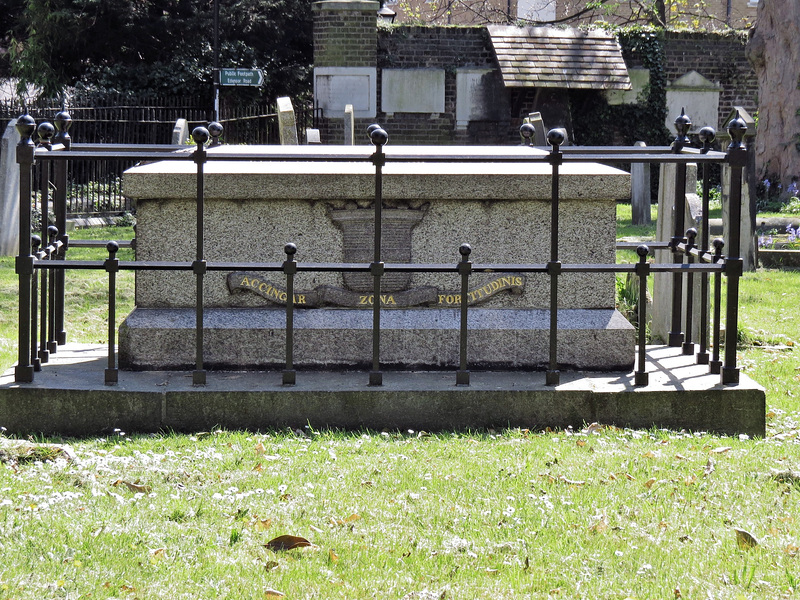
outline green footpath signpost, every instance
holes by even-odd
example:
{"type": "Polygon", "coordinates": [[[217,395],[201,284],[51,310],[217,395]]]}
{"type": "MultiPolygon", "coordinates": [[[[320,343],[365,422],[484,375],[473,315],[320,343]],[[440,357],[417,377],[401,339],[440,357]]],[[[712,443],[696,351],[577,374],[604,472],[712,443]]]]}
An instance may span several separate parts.
{"type": "Polygon", "coordinates": [[[261,86],[264,81],[264,76],[262,70],[258,69],[230,68],[221,68],[219,75],[219,84],[222,86],[261,86]]]}

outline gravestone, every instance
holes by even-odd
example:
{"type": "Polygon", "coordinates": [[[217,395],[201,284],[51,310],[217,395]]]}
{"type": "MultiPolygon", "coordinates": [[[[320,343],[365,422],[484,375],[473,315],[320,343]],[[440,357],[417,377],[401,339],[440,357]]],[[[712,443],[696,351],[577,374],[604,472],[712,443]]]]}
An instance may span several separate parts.
{"type": "Polygon", "coordinates": [[[187,119],[181,118],[176,120],[172,133],[172,145],[183,145],[187,143],[189,135],[189,129],[187,119]]]}
{"type": "Polygon", "coordinates": [[[666,93],[667,111],[665,125],[669,131],[673,130],[676,118],[685,110],[686,114],[692,115],[692,128],[689,133],[695,133],[705,126],[710,126],[717,130],[718,119],[719,99],[722,86],[707,79],[696,71],[691,71],[672,82],[668,83],[666,93]]]}
{"type": "Polygon", "coordinates": [[[277,99],[278,115],[279,133],[281,145],[297,145],[299,144],[294,110],[291,101],[290,97],[281,97],[277,99]]]}
{"type": "Polygon", "coordinates": [[[16,162],[16,146],[20,139],[15,127],[17,119],[12,119],[7,126],[0,143],[0,256],[12,256],[17,254],[19,250],[19,166],[16,162]]]}
{"type": "MultiPolygon", "coordinates": [[[[671,329],[673,277],[673,273],[655,273],[654,280],[653,303],[651,325],[651,336],[654,343],[668,343],[671,329]]],[[[666,241],[671,239],[674,234],[675,214],[674,209],[676,164],[662,164],[660,172],[658,204],[658,213],[656,239],[666,241]]],[[[702,202],[696,193],[697,173],[697,165],[689,164],[686,169],[685,201],[683,206],[684,214],[684,231],[691,227],[699,228],[699,221],[702,211],[702,202]]],[[[694,280],[693,297],[693,310],[699,315],[701,276],[695,276],[694,280]]],[[[670,249],[655,251],[656,263],[669,263],[673,261],[673,255],[670,249]]],[[[692,339],[696,344],[699,340],[700,327],[699,319],[693,319],[692,339]]],[[[681,323],[685,323],[685,302],[681,317],[681,323]]],[[[709,246],[708,241],[698,240],[704,246],[709,246]]],[[[686,287],[685,282],[683,288],[685,294],[686,287]]]]}
{"type": "Polygon", "coordinates": [[[534,129],[534,134],[531,140],[534,146],[545,146],[547,145],[545,128],[542,117],[540,112],[531,112],[522,122],[532,125],[534,129]]]}
{"type": "Polygon", "coordinates": [[[320,132],[319,129],[307,128],[306,131],[306,144],[311,145],[321,144],[320,132]]]}
{"type": "Polygon", "coordinates": [[[344,112],[344,145],[355,145],[354,128],[354,109],[352,104],[346,104],[344,112]]]}
{"type": "MultiPolygon", "coordinates": [[[[651,198],[650,175],[650,163],[633,163],[631,166],[631,184],[632,224],[637,225],[649,224],[651,221],[651,198]]],[[[642,140],[635,143],[635,147],[644,147],[647,145],[642,140]]]]}

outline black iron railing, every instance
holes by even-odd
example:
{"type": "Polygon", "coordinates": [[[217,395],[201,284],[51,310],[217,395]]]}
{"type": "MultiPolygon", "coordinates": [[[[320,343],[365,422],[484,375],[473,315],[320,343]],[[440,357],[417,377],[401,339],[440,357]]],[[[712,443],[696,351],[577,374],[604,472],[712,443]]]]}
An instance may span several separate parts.
{"type": "MultiPolygon", "coordinates": [[[[499,154],[473,152],[436,158],[426,154],[387,157],[383,150],[389,135],[377,125],[370,126],[368,134],[375,149],[360,156],[282,152],[266,158],[275,161],[370,161],[375,168],[374,255],[371,263],[297,263],[294,258],[297,249],[293,243],[284,247],[286,258],[282,263],[206,262],[204,243],[204,166],[211,160],[240,161],[265,160],[264,155],[245,151],[214,156],[206,151],[206,142],[216,145],[222,127],[216,125],[192,131],[196,146],[192,152],[164,152],[172,147],[98,148],[76,150],[69,142],[64,114],[56,117],[56,130],[48,124],[38,125],[39,147],[32,139],[38,128],[31,117],[21,116],[17,125],[21,138],[16,154],[20,169],[20,251],[15,263],[19,279],[19,358],[15,373],[17,383],[33,382],[34,374],[66,340],[64,317],[64,273],[70,269],[106,270],[109,278],[109,328],[107,384],[117,383],[118,373],[115,351],[115,276],[120,270],[188,271],[196,276],[195,366],[192,381],[199,386],[206,382],[204,363],[204,279],[207,272],[251,271],[282,272],[286,278],[286,312],[284,385],[294,385],[297,376],[294,366],[294,276],[300,272],[370,273],[373,280],[373,298],[380,298],[381,280],[387,272],[460,274],[462,299],[466,297],[469,279],[475,272],[548,274],[550,285],[549,361],[546,372],[546,384],[553,386],[560,384],[557,333],[559,315],[558,300],[560,276],[566,273],[633,273],[639,276],[638,347],[634,385],[649,385],[645,351],[647,318],[645,298],[649,276],[658,273],[673,273],[672,317],[668,345],[681,348],[684,355],[694,354],[692,297],[693,277],[702,278],[699,318],[701,333],[695,362],[709,365],[709,372],[720,374],[722,384],[738,384],[739,372],[736,361],[736,335],[738,320],[738,284],[742,272],[738,227],[732,227],[725,256],[722,239],[709,240],[708,217],[709,179],[707,165],[727,163],[731,168],[730,213],[733,224],[740,220],[742,169],[746,165],[747,153],[742,140],[746,125],[738,118],[730,123],[731,144],[724,153],[709,150],[715,134],[711,128],[701,130],[702,150],[687,147],[688,118],[676,121],[678,136],[670,148],[596,148],[562,147],[565,137],[562,129],[548,132],[549,154],[533,153],[526,159],[499,154]],[[388,161],[417,162],[434,161],[547,163],[551,168],[551,232],[549,261],[541,264],[475,264],[470,260],[471,248],[467,243],[458,246],[459,260],[445,264],[383,263],[381,252],[382,169],[388,161]],[[116,258],[118,243],[107,243],[109,258],[104,261],[66,260],[71,243],[65,232],[66,162],[101,160],[111,155],[120,160],[147,161],[194,161],[197,175],[196,218],[196,255],[194,261],[121,261],[116,258]],[[671,240],[653,245],[670,248],[673,262],[648,263],[649,246],[637,245],[637,264],[563,264],[559,257],[559,168],[563,163],[671,163],[676,165],[676,223],[671,240]],[[703,165],[703,222],[699,232],[692,228],[684,231],[683,212],[686,167],[690,162],[703,165]],[[31,202],[35,173],[49,183],[41,189],[52,189],[56,225],[43,224],[42,236],[31,236],[31,202]],[[721,288],[723,274],[727,282],[725,353],[721,362],[721,288]],[[709,277],[714,285],[713,315],[709,315],[709,277]],[[708,345],[708,327],[713,331],[713,343],[708,345]]],[[[459,364],[455,376],[457,385],[469,385],[468,329],[469,302],[460,302],[459,364]]],[[[381,351],[381,301],[373,301],[372,364],[368,381],[371,386],[382,386],[381,351]]],[[[51,200],[46,193],[42,200],[46,206],[51,200]]]]}

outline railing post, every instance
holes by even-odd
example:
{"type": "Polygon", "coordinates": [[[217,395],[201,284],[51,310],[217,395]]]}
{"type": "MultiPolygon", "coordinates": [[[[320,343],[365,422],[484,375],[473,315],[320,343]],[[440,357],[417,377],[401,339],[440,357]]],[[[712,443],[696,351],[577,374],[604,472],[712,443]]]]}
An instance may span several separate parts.
{"type": "Polygon", "coordinates": [[[118,243],[114,241],[109,241],[106,246],[109,256],[104,263],[105,270],[109,275],[108,308],[108,365],[105,371],[105,385],[112,385],[118,383],[118,371],[116,363],[115,341],[116,335],[116,275],[119,270],[119,261],[116,257],[119,247],[118,243]]]}
{"type": "Polygon", "coordinates": [[[739,370],[736,365],[736,348],[738,333],[738,298],[739,280],[743,271],[743,261],[740,255],[740,237],[741,205],[743,170],[747,163],[747,151],[742,141],[748,126],[737,112],[736,118],[730,121],[728,128],[731,140],[728,150],[727,161],[731,168],[730,191],[729,195],[730,235],[728,242],[728,257],[725,264],[725,273],[727,280],[725,360],[721,375],[721,384],[737,384],[739,380],[739,370]]]}
{"type": "MultiPolygon", "coordinates": [[[[722,365],[720,358],[721,334],[721,284],[722,274],[719,270],[715,275],[714,280],[714,294],[713,335],[713,350],[712,359],[709,364],[709,372],[712,374],[720,374],[722,365]]],[[[717,238],[712,242],[715,252],[712,260],[714,264],[718,264],[723,260],[722,251],[724,247],[724,242],[721,238],[717,238]]]]}
{"type": "MultiPolygon", "coordinates": [[[[44,334],[45,330],[43,321],[42,325],[43,329],[42,344],[44,345],[46,339],[46,348],[48,355],[57,353],[57,344],[54,335],[54,326],[55,320],[54,305],[55,293],[52,276],[47,277],[45,273],[42,282],[48,281],[46,286],[43,282],[42,298],[43,312],[42,319],[47,319],[46,336],[44,334]],[[48,300],[43,299],[46,293],[48,300]]],[[[48,245],[46,249],[47,255],[47,260],[56,260],[60,244],[58,244],[59,231],[57,227],[53,226],[47,227],[48,241],[48,245]]]]}
{"type": "MultiPolygon", "coordinates": [[[[41,361],[38,355],[39,344],[37,339],[38,323],[38,308],[37,304],[38,290],[38,281],[39,277],[34,268],[34,273],[32,277],[30,316],[31,345],[30,348],[30,359],[35,371],[41,371],[41,361]]],[[[31,235],[32,254],[37,260],[41,260],[45,257],[45,253],[41,249],[42,240],[40,236],[36,235],[31,235]]],[[[46,273],[46,269],[40,269],[42,274],[46,273]]]]}
{"type": "Polygon", "coordinates": [[[637,308],[638,316],[638,364],[634,379],[634,386],[647,386],[649,383],[649,375],[646,371],[646,343],[647,313],[647,296],[648,278],[650,271],[650,266],[647,260],[650,248],[646,245],[639,245],[636,250],[639,260],[635,267],[635,271],[639,279],[639,300],[637,308]]]}
{"type": "Polygon", "coordinates": [[[286,259],[283,263],[283,271],[286,276],[286,288],[287,292],[286,309],[286,318],[285,333],[286,331],[285,367],[282,378],[283,385],[295,385],[296,381],[296,372],[294,368],[293,361],[294,326],[293,324],[294,302],[294,277],[297,272],[297,264],[294,259],[297,249],[296,245],[292,243],[287,243],[284,248],[286,259]]]}
{"type": "Polygon", "coordinates": [[[192,132],[192,137],[196,144],[196,149],[193,155],[193,159],[197,166],[197,175],[196,192],[197,196],[196,217],[196,256],[191,268],[196,278],[196,352],[195,369],[193,373],[193,385],[206,385],[206,373],[203,362],[204,342],[204,277],[207,267],[204,255],[204,165],[207,159],[207,154],[204,146],[210,137],[208,130],[202,127],[197,127],[192,132]]]}
{"type": "Polygon", "coordinates": [[[31,335],[31,282],[34,270],[34,258],[31,254],[31,220],[32,174],[35,147],[31,137],[37,127],[33,118],[26,114],[19,117],[16,128],[21,138],[16,149],[16,159],[20,169],[19,193],[20,197],[19,240],[19,252],[15,262],[15,271],[19,278],[19,321],[18,344],[18,363],[15,368],[15,381],[19,383],[28,383],[33,381],[34,367],[30,359],[31,335]]]}
{"type": "Polygon", "coordinates": [[[381,302],[380,297],[381,281],[384,271],[384,264],[381,260],[382,226],[382,168],[385,164],[385,155],[382,148],[388,141],[388,134],[378,124],[372,124],[368,129],[368,134],[376,150],[371,157],[375,168],[375,192],[374,209],[375,213],[374,226],[374,248],[373,261],[370,265],[370,271],[373,277],[373,318],[372,339],[373,345],[372,368],[369,377],[369,386],[382,386],[382,373],[380,369],[380,316],[381,302]]]}
{"type": "MultiPolygon", "coordinates": [[[[699,350],[696,356],[697,364],[709,364],[708,342],[709,312],[708,300],[709,288],[708,273],[704,272],[701,275],[701,287],[700,292],[701,296],[700,331],[699,350]]],[[[699,246],[704,256],[709,250],[709,236],[710,232],[709,219],[710,174],[708,164],[703,163],[702,218],[699,246]]],[[[699,137],[703,144],[701,154],[707,154],[715,137],[715,130],[710,127],[703,127],[699,133],[699,137]]]]}
{"type": "MultiPolygon", "coordinates": [[[[55,224],[61,233],[61,240],[63,244],[59,252],[58,259],[65,260],[69,242],[69,236],[66,229],[67,201],[68,169],[67,161],[56,161],[54,168],[54,175],[55,187],[54,202],[55,224]]],[[[64,317],[65,303],[65,281],[66,269],[61,269],[53,274],[55,290],[55,327],[54,334],[58,345],[64,345],[66,341],[66,334],[64,317]]],[[[64,151],[69,151],[71,147],[71,139],[69,132],[72,122],[70,114],[63,109],[54,118],[56,133],[53,139],[53,144],[60,144],[64,146],[64,151]]]]}
{"type": "MultiPolygon", "coordinates": [[[[684,258],[678,251],[678,245],[684,241],[686,180],[686,163],[677,163],[674,196],[674,223],[673,236],[670,241],[670,245],[673,255],[673,263],[682,264],[684,258]]],[[[684,336],[681,330],[681,323],[683,292],[682,286],[683,274],[677,271],[673,276],[671,327],[668,343],[669,347],[682,347],[684,336]]],[[[690,119],[682,108],[682,114],[674,120],[677,135],[672,145],[672,152],[679,155],[689,142],[687,134],[692,124],[690,119]]]]}
{"type": "MultiPolygon", "coordinates": [[[[686,304],[685,339],[682,345],[682,355],[693,355],[695,345],[692,339],[693,321],[693,300],[694,277],[690,269],[687,275],[686,304]]],[[[686,238],[686,243],[685,250],[687,258],[688,265],[695,263],[690,251],[695,247],[697,232],[696,228],[690,228],[685,232],[686,238]]]]}
{"type": "Polygon", "coordinates": [[[462,258],[458,265],[458,271],[461,276],[460,311],[460,329],[459,344],[460,348],[459,365],[459,369],[457,372],[456,385],[470,385],[470,373],[467,367],[468,316],[468,293],[469,277],[472,271],[472,262],[470,261],[471,247],[468,243],[462,243],[459,249],[462,258]]]}
{"type": "Polygon", "coordinates": [[[546,374],[546,386],[557,386],[560,381],[557,356],[558,318],[558,278],[561,272],[561,264],[559,256],[559,167],[563,161],[563,156],[559,148],[566,140],[566,131],[560,128],[549,130],[547,140],[551,147],[549,159],[552,168],[551,183],[551,232],[550,259],[546,266],[550,279],[550,314],[549,337],[549,362],[546,374]]]}

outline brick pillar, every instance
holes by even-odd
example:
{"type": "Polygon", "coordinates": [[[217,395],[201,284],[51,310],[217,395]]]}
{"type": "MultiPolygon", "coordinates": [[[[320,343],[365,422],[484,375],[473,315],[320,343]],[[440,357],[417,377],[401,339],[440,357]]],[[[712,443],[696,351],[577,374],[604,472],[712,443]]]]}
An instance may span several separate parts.
{"type": "Polygon", "coordinates": [[[379,8],[379,2],[359,0],[327,0],[313,3],[312,7],[314,18],[314,67],[375,67],[377,46],[377,12],[379,8]]]}
{"type": "Polygon", "coordinates": [[[350,0],[327,0],[313,3],[312,7],[314,19],[314,60],[315,104],[323,111],[319,124],[322,143],[342,143],[344,135],[344,109],[347,104],[354,104],[356,120],[363,119],[365,123],[375,118],[377,89],[377,12],[380,6],[378,1],[350,0]]]}

